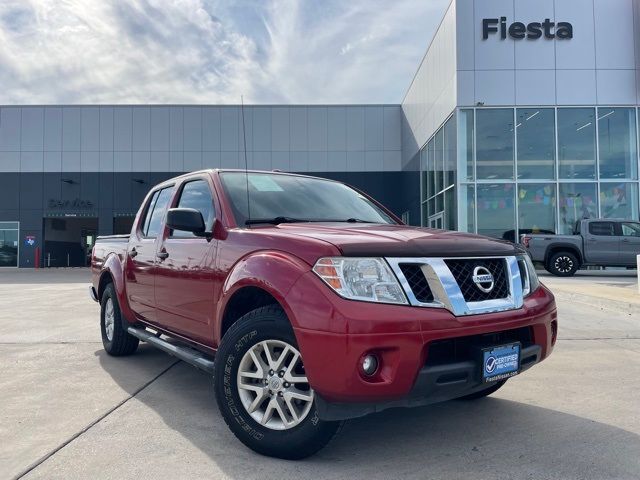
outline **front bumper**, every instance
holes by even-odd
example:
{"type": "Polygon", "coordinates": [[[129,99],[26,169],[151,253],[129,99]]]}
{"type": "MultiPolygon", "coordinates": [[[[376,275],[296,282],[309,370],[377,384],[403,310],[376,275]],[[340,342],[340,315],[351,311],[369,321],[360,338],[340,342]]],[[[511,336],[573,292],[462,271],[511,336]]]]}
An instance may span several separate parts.
{"type": "Polygon", "coordinates": [[[378,304],[345,300],[334,294],[312,274],[302,277],[287,295],[288,311],[304,361],[307,376],[318,397],[319,410],[322,418],[348,418],[396,406],[424,405],[463,396],[485,388],[477,379],[481,367],[469,363],[453,361],[434,369],[428,361],[429,349],[434,342],[516,330],[526,328],[530,333],[530,341],[523,345],[523,352],[536,351],[534,360],[522,366],[528,368],[545,359],[552,351],[557,329],[557,314],[553,295],[544,286],[525,299],[522,308],[509,311],[459,317],[444,309],[378,304]],[[375,353],[381,361],[378,371],[371,379],[362,374],[359,367],[364,354],[375,353]],[[441,381],[443,368],[446,374],[460,372],[459,381],[450,383],[441,381]]]}
{"type": "MultiPolygon", "coordinates": [[[[419,372],[413,388],[405,397],[390,401],[349,403],[345,402],[329,402],[318,395],[316,401],[319,417],[326,421],[334,421],[355,418],[382,411],[390,408],[407,407],[417,407],[446,401],[462,397],[489,388],[491,384],[484,383],[481,378],[481,363],[477,361],[467,361],[434,366],[424,366],[419,372]]],[[[542,351],[541,347],[537,345],[532,345],[522,349],[520,373],[527,370],[537,363],[541,361],[542,351]]]]}

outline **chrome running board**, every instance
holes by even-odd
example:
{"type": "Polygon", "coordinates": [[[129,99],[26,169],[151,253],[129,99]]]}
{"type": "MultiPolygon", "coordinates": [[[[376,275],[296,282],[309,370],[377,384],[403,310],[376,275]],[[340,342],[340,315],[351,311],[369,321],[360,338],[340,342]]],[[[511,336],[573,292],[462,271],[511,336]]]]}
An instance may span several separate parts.
{"type": "Polygon", "coordinates": [[[195,349],[185,345],[175,344],[161,338],[145,329],[132,327],[128,327],[127,330],[129,334],[181,360],[186,362],[207,373],[213,374],[214,364],[214,360],[201,352],[195,349]]]}

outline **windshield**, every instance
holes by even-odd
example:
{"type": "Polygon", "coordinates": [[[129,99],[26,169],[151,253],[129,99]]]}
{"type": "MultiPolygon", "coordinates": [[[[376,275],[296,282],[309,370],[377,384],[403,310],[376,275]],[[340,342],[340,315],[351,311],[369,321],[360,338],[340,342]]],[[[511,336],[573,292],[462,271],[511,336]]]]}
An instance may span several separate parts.
{"type": "Polygon", "coordinates": [[[279,220],[271,223],[283,223],[297,221],[330,222],[345,221],[383,224],[396,223],[392,218],[363,195],[341,183],[326,180],[288,175],[263,173],[223,172],[221,176],[223,185],[230,200],[238,225],[242,226],[262,220],[268,221],[279,220]],[[250,217],[249,219],[247,204],[249,198],[250,217]]]}

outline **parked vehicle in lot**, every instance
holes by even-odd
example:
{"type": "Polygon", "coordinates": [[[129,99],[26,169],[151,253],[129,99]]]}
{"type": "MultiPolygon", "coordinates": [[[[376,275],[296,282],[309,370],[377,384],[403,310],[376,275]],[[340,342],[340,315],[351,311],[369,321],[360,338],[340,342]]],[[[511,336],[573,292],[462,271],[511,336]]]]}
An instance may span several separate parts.
{"type": "Polygon", "coordinates": [[[637,255],[640,255],[640,222],[629,220],[607,219],[584,219],[577,222],[572,235],[526,234],[521,236],[521,240],[534,262],[539,262],[544,264],[547,271],[555,275],[566,277],[574,275],[579,268],[587,266],[635,267],[637,263],[637,255]]]}
{"type": "Polygon", "coordinates": [[[344,420],[395,407],[418,406],[457,398],[478,399],[494,393],[511,377],[542,361],[551,353],[557,337],[557,315],[553,295],[539,283],[530,260],[521,246],[468,234],[408,227],[372,198],[339,182],[284,173],[207,170],[177,177],[154,187],[142,204],[129,236],[99,237],[93,250],[91,295],[101,306],[100,323],[104,348],[114,356],[134,354],[140,339],[213,374],[215,394],[224,420],[240,441],[259,453],[289,459],[308,457],[329,442],[344,420]]]}

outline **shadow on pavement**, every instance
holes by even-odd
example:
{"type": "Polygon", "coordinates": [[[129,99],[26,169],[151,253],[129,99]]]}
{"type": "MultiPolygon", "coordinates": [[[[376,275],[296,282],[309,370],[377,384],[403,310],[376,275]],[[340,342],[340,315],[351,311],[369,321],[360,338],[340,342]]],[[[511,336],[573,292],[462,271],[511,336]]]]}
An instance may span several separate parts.
{"type": "MultiPolygon", "coordinates": [[[[301,462],[290,462],[262,457],[245,448],[228,430],[215,404],[211,378],[181,362],[136,396],[138,400],[158,414],[166,425],[198,449],[226,474],[234,478],[421,478],[622,478],[640,478],[640,436],[617,427],[558,411],[494,397],[473,402],[457,401],[416,409],[393,410],[348,422],[339,436],[316,456],[301,462]]],[[[122,363],[96,352],[104,369],[126,390],[132,387],[122,363]]],[[[172,449],[163,443],[162,435],[147,435],[144,440],[144,449],[159,448],[165,452],[172,449]]],[[[141,346],[138,361],[151,354],[149,346],[141,346]]],[[[184,452],[174,453],[176,462],[184,462],[184,452]]]]}

